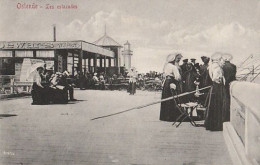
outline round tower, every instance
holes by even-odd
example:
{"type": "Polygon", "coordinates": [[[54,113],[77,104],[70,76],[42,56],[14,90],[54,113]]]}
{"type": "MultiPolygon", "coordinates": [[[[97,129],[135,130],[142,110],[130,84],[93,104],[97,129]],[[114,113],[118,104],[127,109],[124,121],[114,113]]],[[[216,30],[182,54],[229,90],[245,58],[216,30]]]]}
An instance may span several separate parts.
{"type": "Polygon", "coordinates": [[[124,50],[122,52],[122,63],[121,63],[128,71],[131,67],[131,57],[133,54],[133,52],[131,50],[131,46],[129,42],[127,41],[124,45],[124,50]]]}

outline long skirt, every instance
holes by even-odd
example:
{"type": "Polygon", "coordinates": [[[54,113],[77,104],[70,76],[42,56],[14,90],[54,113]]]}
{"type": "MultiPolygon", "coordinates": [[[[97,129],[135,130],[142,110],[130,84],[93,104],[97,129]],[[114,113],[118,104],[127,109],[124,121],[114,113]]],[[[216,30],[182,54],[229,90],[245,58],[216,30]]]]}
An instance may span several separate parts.
{"type": "MultiPolygon", "coordinates": [[[[158,118],[162,121],[175,121],[181,114],[177,107],[175,100],[178,101],[178,99],[170,99],[172,100],[165,101],[161,103],[160,118],[158,118]]],[[[172,77],[167,77],[164,83],[162,93],[162,99],[164,99],[170,97],[171,97],[176,94],[180,94],[181,92],[181,90],[179,82],[172,77]],[[176,90],[172,91],[174,92],[173,94],[170,88],[170,84],[173,83],[176,85],[176,90]]]]}
{"type": "Polygon", "coordinates": [[[49,93],[49,97],[51,102],[55,104],[64,104],[68,103],[68,89],[66,88],[62,89],[50,88],[49,93]]]}
{"type": "Polygon", "coordinates": [[[33,103],[31,104],[39,104],[37,105],[48,104],[49,102],[49,98],[48,96],[49,88],[47,87],[42,88],[40,87],[34,82],[32,87],[32,91],[31,91],[33,103]]]}
{"type": "Polygon", "coordinates": [[[223,129],[223,116],[225,108],[225,101],[226,95],[225,88],[223,84],[219,84],[214,82],[210,92],[209,101],[205,116],[205,122],[204,124],[206,128],[206,130],[217,131],[222,131],[223,129]]]}
{"type": "Polygon", "coordinates": [[[226,96],[225,102],[225,106],[223,116],[223,122],[227,122],[230,121],[230,88],[229,84],[225,86],[226,96]]]}
{"type": "Polygon", "coordinates": [[[136,93],[136,82],[130,82],[129,84],[129,88],[128,89],[130,94],[133,95],[136,93]]]}

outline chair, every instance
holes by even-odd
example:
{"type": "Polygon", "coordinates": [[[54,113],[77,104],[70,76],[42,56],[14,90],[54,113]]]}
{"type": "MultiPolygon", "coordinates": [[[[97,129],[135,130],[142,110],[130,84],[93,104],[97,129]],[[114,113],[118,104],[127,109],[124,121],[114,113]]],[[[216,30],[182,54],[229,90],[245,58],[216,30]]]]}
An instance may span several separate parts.
{"type": "Polygon", "coordinates": [[[194,109],[198,106],[198,103],[197,102],[181,103],[181,102],[178,96],[177,95],[176,91],[173,89],[171,89],[171,92],[173,96],[177,96],[177,98],[174,98],[174,100],[176,104],[177,108],[180,112],[181,113],[180,115],[172,125],[175,125],[178,121],[179,123],[175,126],[178,127],[179,127],[182,122],[187,118],[188,118],[190,123],[194,126],[196,127],[197,125],[193,119],[192,117],[192,113],[194,109]],[[190,112],[189,110],[190,108],[190,112]]]}

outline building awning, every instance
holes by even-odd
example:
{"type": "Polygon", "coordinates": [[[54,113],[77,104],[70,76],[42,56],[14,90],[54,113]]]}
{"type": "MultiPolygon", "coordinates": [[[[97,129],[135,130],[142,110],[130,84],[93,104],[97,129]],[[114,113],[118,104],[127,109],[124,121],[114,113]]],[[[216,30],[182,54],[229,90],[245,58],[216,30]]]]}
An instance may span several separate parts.
{"type": "Polygon", "coordinates": [[[0,50],[48,50],[67,49],[81,49],[84,51],[98,54],[109,57],[114,58],[115,56],[114,52],[102,47],[98,46],[97,45],[82,41],[55,41],[57,42],[51,41],[0,41],[0,50]]]}

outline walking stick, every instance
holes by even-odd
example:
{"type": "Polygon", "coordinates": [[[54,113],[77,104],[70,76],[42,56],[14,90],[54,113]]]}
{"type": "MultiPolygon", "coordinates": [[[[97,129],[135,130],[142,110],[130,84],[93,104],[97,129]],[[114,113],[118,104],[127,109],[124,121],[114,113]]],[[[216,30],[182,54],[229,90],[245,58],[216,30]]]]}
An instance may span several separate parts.
{"type": "MultiPolygon", "coordinates": [[[[130,111],[137,109],[139,109],[150,106],[151,105],[157,104],[162,102],[170,100],[176,98],[191,94],[196,92],[198,90],[194,90],[194,91],[182,93],[182,94],[177,95],[170,97],[164,99],[149,103],[144,105],[138,106],[125,110],[110,114],[94,118],[90,119],[93,120],[95,120],[108,117],[116,115],[130,111]]],[[[209,86],[199,89],[200,90],[206,89],[211,87],[212,86],[209,86]]]]}

